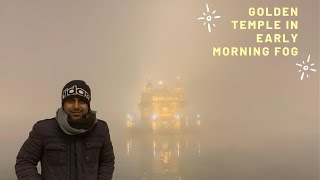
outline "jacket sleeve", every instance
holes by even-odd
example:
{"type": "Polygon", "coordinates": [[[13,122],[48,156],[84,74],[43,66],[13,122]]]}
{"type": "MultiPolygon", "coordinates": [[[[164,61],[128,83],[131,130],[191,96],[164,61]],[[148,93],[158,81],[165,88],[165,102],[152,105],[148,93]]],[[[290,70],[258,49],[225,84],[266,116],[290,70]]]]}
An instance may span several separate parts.
{"type": "Polygon", "coordinates": [[[99,159],[98,179],[99,180],[111,180],[113,175],[114,169],[114,162],[115,158],[113,150],[112,142],[111,141],[108,127],[106,126],[107,130],[103,147],[102,147],[99,159]]]}
{"type": "Polygon", "coordinates": [[[41,138],[37,132],[35,127],[37,126],[35,125],[30,133],[28,138],[24,143],[21,148],[16,158],[15,170],[18,180],[41,180],[41,177],[37,170],[37,166],[38,162],[41,160],[42,155],[41,142],[41,138]]]}

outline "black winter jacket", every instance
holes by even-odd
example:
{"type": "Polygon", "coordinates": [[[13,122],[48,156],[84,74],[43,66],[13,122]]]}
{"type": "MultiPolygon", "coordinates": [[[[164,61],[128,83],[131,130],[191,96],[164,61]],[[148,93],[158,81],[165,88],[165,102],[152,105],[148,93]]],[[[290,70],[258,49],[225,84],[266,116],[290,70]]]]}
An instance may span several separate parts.
{"type": "Polygon", "coordinates": [[[99,120],[90,131],[80,135],[68,135],[63,132],[55,118],[37,122],[34,126],[27,139],[21,148],[17,156],[15,168],[17,176],[19,180],[111,180],[114,169],[114,156],[113,147],[110,138],[108,126],[104,121],[99,120]],[[38,172],[36,167],[39,161],[41,162],[41,176],[38,172]]]}

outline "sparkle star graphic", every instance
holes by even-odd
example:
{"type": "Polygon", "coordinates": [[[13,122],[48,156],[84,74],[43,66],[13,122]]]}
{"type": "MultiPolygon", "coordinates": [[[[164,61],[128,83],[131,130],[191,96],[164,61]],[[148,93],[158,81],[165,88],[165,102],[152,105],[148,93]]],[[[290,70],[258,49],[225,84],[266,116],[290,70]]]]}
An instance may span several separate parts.
{"type": "MultiPolygon", "coordinates": [[[[215,15],[216,10],[213,10],[211,14],[209,13],[210,11],[208,4],[206,4],[206,8],[207,12],[203,12],[204,17],[203,15],[203,17],[199,17],[198,20],[205,20],[205,22],[203,24],[204,26],[207,25],[208,31],[209,32],[211,32],[211,21],[214,19],[220,18],[222,16],[213,16],[214,13],[215,15]]],[[[212,26],[216,27],[216,25],[212,23],[212,26]]]]}
{"type": "Polygon", "coordinates": [[[313,63],[309,65],[310,57],[310,53],[308,57],[306,64],[305,61],[302,61],[302,64],[300,64],[296,63],[297,67],[298,66],[302,68],[299,70],[299,72],[303,72],[301,74],[300,80],[303,80],[305,75],[306,75],[308,79],[309,77],[308,71],[311,71],[316,72],[316,69],[312,69],[312,66],[316,65],[313,63]]]}

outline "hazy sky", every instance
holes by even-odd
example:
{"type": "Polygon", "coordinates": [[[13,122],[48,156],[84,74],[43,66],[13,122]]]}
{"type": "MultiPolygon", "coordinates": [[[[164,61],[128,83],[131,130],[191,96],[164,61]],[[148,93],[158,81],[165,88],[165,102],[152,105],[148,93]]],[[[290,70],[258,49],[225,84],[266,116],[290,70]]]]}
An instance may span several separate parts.
{"type": "MultiPolygon", "coordinates": [[[[0,106],[1,132],[1,141],[5,145],[0,151],[2,162],[8,162],[0,167],[1,172],[12,174],[16,154],[36,121],[54,116],[57,108],[61,106],[60,93],[64,84],[73,79],[84,79],[92,88],[92,108],[98,111],[99,118],[106,120],[111,128],[120,126],[127,112],[137,113],[140,94],[149,77],[155,82],[162,80],[172,87],[178,74],[185,86],[189,112],[201,114],[208,129],[212,129],[221,132],[243,132],[253,135],[263,134],[288,139],[297,137],[308,139],[312,138],[312,143],[318,143],[319,93],[319,0],[293,1],[236,0],[196,1],[192,0],[162,1],[151,0],[95,1],[42,1],[38,0],[20,1],[0,1],[0,75],[2,102],[0,106]],[[232,29],[229,21],[248,19],[247,9],[252,6],[257,7],[295,6],[299,7],[299,16],[291,19],[299,19],[298,42],[293,45],[299,47],[299,55],[295,57],[212,57],[212,46],[256,46],[255,39],[256,30],[238,31],[232,29]],[[216,21],[216,26],[210,34],[198,19],[206,9],[206,2],[213,9],[217,10],[216,14],[222,17],[216,21]],[[299,67],[295,65],[306,59],[310,53],[317,72],[310,72],[310,78],[300,81],[299,67]]],[[[279,18],[283,20],[291,18],[279,18]]]]}

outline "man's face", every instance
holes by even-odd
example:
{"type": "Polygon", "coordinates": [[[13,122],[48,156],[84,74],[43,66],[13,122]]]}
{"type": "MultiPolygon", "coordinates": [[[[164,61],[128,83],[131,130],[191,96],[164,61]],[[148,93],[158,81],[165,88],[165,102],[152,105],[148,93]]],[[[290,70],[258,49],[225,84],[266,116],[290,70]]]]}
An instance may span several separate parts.
{"type": "Polygon", "coordinates": [[[88,112],[88,104],[82,100],[78,98],[72,98],[67,100],[66,100],[64,104],[63,103],[63,108],[66,113],[67,113],[69,118],[73,120],[77,120],[86,116],[88,112]]]}

